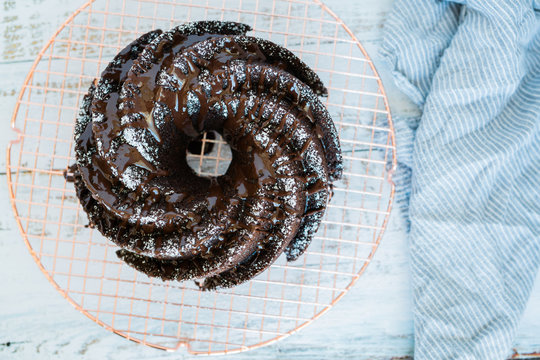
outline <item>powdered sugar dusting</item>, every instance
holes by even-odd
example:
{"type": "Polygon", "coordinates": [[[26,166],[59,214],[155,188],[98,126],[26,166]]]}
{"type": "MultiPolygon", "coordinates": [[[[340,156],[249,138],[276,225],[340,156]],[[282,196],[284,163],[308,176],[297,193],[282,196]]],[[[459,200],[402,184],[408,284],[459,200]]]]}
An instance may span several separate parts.
{"type": "MultiPolygon", "coordinates": [[[[328,197],[329,171],[339,172],[340,160],[339,145],[332,123],[317,96],[324,88],[316,75],[291,53],[272,43],[242,35],[250,28],[242,24],[209,21],[183,25],[160,35],[156,33],[132,48],[138,55],[136,60],[115,58],[114,66],[121,67],[124,61],[132,61],[126,79],[100,81],[93,97],[101,101],[108,101],[114,92],[119,92],[118,117],[91,111],[87,100],[76,129],[76,139],[87,129],[83,124],[91,122],[99,129],[112,129],[105,133],[112,139],[94,137],[85,151],[76,149],[79,165],[99,163],[92,160],[96,152],[113,166],[109,169],[101,169],[111,180],[110,193],[118,198],[116,210],[128,214],[118,221],[108,207],[91,197],[85,208],[99,229],[121,246],[137,253],[122,253],[121,257],[130,265],[153,276],[182,280],[195,277],[207,277],[206,288],[230,286],[251,278],[271,264],[287,248],[287,258],[296,258],[304,251],[320,223],[328,197]],[[220,123],[230,122],[227,134],[232,134],[235,151],[242,151],[245,163],[259,155],[256,172],[241,170],[246,179],[229,178],[218,186],[233,187],[214,191],[212,200],[204,198],[203,185],[207,182],[170,176],[159,166],[170,162],[173,139],[167,132],[172,128],[183,132],[181,126],[192,126],[196,132],[208,131],[208,121],[220,131],[220,123]],[[192,35],[202,37],[162,64],[167,52],[192,35]],[[146,83],[154,80],[155,90],[147,91],[146,83]],[[175,118],[179,114],[187,115],[186,120],[175,118]],[[165,135],[168,142],[165,147],[161,140],[165,135]]],[[[88,191],[79,183],[80,191],[88,191]]]]}
{"type": "Polygon", "coordinates": [[[145,129],[141,129],[128,127],[123,130],[123,137],[127,144],[136,148],[138,152],[142,155],[144,159],[153,164],[157,166],[158,151],[154,145],[149,139],[152,135],[145,129]]]}
{"type": "Polygon", "coordinates": [[[187,112],[190,117],[196,116],[200,111],[201,106],[200,101],[198,97],[194,92],[190,90],[187,95],[187,112]]]}
{"type": "Polygon", "coordinates": [[[131,165],[126,168],[126,169],[121,175],[120,179],[124,186],[126,186],[129,190],[134,191],[138,186],[142,184],[143,180],[146,175],[145,170],[137,166],[131,165]]]}

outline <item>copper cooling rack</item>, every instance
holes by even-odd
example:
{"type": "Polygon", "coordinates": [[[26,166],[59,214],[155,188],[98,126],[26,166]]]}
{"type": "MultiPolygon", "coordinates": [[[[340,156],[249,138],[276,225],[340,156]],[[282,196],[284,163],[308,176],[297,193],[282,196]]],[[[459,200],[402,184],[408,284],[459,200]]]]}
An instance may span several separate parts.
{"type": "MultiPolygon", "coordinates": [[[[388,219],[394,191],[390,175],[395,164],[393,128],[384,89],[372,62],[354,35],[332,11],[318,0],[170,0],[96,0],[88,2],[70,16],[40,52],[23,85],[12,118],[12,125],[19,137],[9,145],[7,164],[9,188],[13,210],[28,249],[47,278],[70,303],[100,325],[131,340],[162,349],[175,350],[184,345],[190,353],[213,354],[243,351],[274,342],[302,328],[327,311],[349,290],[367,267],[380,241],[388,219]],[[247,23],[254,28],[253,35],[269,39],[292,50],[317,72],[330,91],[325,101],[339,131],[344,155],[345,177],[334,187],[334,195],[318,233],[306,254],[294,263],[286,263],[284,256],[266,271],[251,281],[233,289],[201,293],[192,282],[165,282],[147,277],[125,265],[116,258],[114,245],[87,226],[87,219],[78,204],[72,184],[64,181],[63,170],[73,162],[72,131],[79,104],[89,85],[119,50],[138,36],[154,28],[168,29],[183,22],[206,19],[232,20],[247,23]]],[[[231,157],[224,142],[219,138],[211,140],[218,145],[207,155],[190,155],[190,163],[202,175],[212,175],[222,172],[231,157]]]]}

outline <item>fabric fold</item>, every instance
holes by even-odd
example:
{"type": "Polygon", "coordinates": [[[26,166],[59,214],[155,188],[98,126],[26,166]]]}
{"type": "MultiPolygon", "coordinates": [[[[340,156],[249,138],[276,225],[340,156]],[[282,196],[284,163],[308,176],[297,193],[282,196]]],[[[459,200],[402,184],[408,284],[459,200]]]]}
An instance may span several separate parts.
{"type": "MultiPolygon", "coordinates": [[[[382,54],[391,67],[397,86],[424,110],[416,130],[406,136],[412,141],[405,155],[398,144],[398,162],[410,163],[410,190],[402,183],[401,191],[410,192],[409,208],[411,261],[415,319],[415,359],[503,359],[509,356],[518,323],[525,306],[540,264],[540,16],[532,1],[516,0],[425,1],[397,0],[387,22],[382,54]]],[[[407,127],[398,116],[395,127],[397,132],[407,127]]]]}

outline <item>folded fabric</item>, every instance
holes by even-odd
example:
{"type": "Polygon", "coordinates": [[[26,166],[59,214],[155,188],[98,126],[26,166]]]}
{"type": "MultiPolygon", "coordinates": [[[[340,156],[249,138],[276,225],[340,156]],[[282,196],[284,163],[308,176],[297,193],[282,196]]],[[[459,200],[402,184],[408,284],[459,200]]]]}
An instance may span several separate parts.
{"type": "Polygon", "coordinates": [[[420,119],[396,119],[398,161],[409,174],[400,178],[411,181],[402,183],[400,191],[410,196],[408,212],[415,327],[415,359],[504,359],[510,355],[514,337],[540,264],[540,0],[469,0],[453,1],[427,0],[397,0],[386,24],[382,55],[389,62],[396,84],[423,110],[420,119]]]}

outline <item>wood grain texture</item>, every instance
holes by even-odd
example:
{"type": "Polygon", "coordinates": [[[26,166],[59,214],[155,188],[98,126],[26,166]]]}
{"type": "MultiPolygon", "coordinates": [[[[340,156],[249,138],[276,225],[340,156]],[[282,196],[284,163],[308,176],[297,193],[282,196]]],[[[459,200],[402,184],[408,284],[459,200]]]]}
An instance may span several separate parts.
{"type": "MultiPolygon", "coordinates": [[[[3,285],[0,291],[0,359],[94,359],[98,358],[109,359],[193,359],[181,349],[174,355],[132,343],[100,327],[69,305],[46,280],[28,253],[14,221],[7,193],[5,172],[1,176],[0,202],[2,211],[0,219],[0,272],[3,276],[3,285]]],[[[275,344],[245,353],[221,357],[228,359],[386,359],[411,355],[413,346],[413,329],[406,240],[400,213],[395,209],[381,245],[373,261],[352,290],[328,313],[308,327],[275,344]]],[[[3,111],[3,121],[0,125],[0,166],[4,170],[6,143],[15,137],[9,127],[9,120],[18,92],[35,56],[50,36],[72,11],[80,5],[78,1],[58,0],[3,0],[0,5],[0,107],[3,111]]],[[[394,115],[407,116],[418,114],[418,110],[394,88],[377,55],[377,48],[381,40],[383,22],[392,5],[393,0],[327,0],[328,4],[350,27],[372,56],[383,78],[394,115]]],[[[516,352],[529,353],[540,350],[540,282],[539,276],[516,340],[516,352]]]]}

